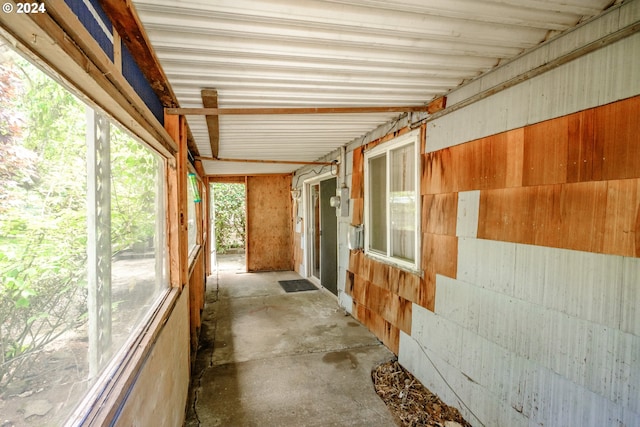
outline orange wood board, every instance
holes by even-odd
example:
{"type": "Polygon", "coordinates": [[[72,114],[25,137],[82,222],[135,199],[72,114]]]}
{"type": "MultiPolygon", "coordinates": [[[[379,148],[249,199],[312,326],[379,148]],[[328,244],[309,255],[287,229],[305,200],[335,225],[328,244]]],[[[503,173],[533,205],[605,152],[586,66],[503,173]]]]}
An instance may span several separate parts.
{"type": "Polygon", "coordinates": [[[247,270],[252,271],[267,271],[292,270],[292,223],[291,212],[290,179],[289,175],[281,176],[261,176],[247,177],[246,191],[247,203],[247,270]]]}
{"type": "Polygon", "coordinates": [[[636,236],[639,232],[640,198],[640,178],[630,180],[600,181],[481,191],[478,233],[480,238],[577,250],[635,257],[639,255],[639,247],[636,236]]]}

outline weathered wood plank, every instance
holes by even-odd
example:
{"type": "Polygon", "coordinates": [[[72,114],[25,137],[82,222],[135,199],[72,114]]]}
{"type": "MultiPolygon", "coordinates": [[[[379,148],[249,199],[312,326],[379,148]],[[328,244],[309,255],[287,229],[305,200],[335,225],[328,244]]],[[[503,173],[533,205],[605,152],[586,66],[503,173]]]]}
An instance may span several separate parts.
{"type": "Polygon", "coordinates": [[[568,117],[568,134],[569,142],[568,147],[567,170],[567,182],[580,182],[589,181],[594,179],[594,158],[596,157],[594,128],[595,122],[595,109],[591,109],[573,114],[568,117]]]}
{"type": "Polygon", "coordinates": [[[525,127],[524,133],[523,185],[542,185],[562,183],[567,182],[567,168],[569,133],[569,118],[566,116],[525,127]]]}
{"type": "MultiPolygon", "coordinates": [[[[207,126],[212,156],[214,158],[219,158],[219,118],[217,115],[209,116],[209,115],[205,117],[207,126]]],[[[202,101],[205,108],[218,108],[218,94],[216,89],[203,89],[201,92],[202,101]]]]}
{"type": "Polygon", "coordinates": [[[445,193],[433,195],[433,194],[422,196],[422,223],[421,228],[423,232],[446,235],[455,235],[457,222],[457,209],[458,197],[457,193],[445,193]]]}

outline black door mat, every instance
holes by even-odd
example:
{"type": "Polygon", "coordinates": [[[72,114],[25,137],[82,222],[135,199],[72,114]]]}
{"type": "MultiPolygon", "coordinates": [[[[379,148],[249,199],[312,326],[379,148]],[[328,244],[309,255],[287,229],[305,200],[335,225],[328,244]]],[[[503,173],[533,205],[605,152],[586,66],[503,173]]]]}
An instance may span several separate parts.
{"type": "Polygon", "coordinates": [[[309,281],[305,279],[297,279],[295,280],[282,280],[278,282],[287,293],[294,292],[304,291],[315,290],[318,288],[309,281]]]}

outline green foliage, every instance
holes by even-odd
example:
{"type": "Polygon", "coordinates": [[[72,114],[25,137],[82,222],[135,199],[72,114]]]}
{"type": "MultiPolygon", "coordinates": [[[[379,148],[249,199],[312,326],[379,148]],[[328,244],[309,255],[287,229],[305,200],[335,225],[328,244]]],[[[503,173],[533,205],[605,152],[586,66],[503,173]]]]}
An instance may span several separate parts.
{"type": "Polygon", "coordinates": [[[212,186],[216,249],[217,253],[224,253],[232,248],[239,248],[244,247],[245,241],[246,218],[245,199],[245,186],[242,184],[236,184],[214,183],[212,186]]]}
{"type": "Polygon", "coordinates": [[[155,235],[157,180],[158,159],[148,149],[116,127],[111,126],[111,201],[112,251],[116,253],[129,248],[148,245],[155,235]]]}
{"type": "Polygon", "coordinates": [[[27,362],[28,356],[76,325],[83,310],[86,281],[86,196],[84,115],[84,106],[66,91],[24,60],[15,58],[2,63],[0,70],[2,114],[0,120],[2,154],[0,184],[0,198],[3,202],[0,223],[0,389],[17,373],[21,365],[27,362]]]}

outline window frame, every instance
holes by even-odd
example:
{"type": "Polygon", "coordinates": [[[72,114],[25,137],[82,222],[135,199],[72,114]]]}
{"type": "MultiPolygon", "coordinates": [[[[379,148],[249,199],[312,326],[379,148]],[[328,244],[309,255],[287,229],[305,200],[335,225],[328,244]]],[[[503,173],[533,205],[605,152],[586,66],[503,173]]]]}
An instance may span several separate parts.
{"type": "MultiPolygon", "coordinates": [[[[137,370],[143,366],[165,324],[172,314],[181,294],[181,288],[173,287],[169,277],[171,266],[170,241],[165,240],[161,245],[166,281],[162,289],[154,298],[143,317],[129,335],[113,353],[82,397],[75,404],[65,422],[65,426],[87,425],[96,420],[102,420],[98,424],[117,419],[115,412],[120,404],[126,400],[129,388],[137,370]]],[[[0,27],[0,38],[6,40],[11,49],[74,96],[91,111],[103,115],[108,126],[115,126],[124,132],[131,138],[157,156],[159,177],[163,185],[161,196],[165,211],[162,231],[165,236],[169,234],[170,228],[167,218],[169,206],[172,202],[169,192],[171,185],[170,165],[175,164],[174,156],[163,144],[161,139],[154,140],[134,121],[128,126],[120,119],[121,115],[113,114],[114,110],[100,102],[104,97],[97,100],[86,95],[86,87],[92,84],[68,79],[61,75],[58,67],[43,62],[36,52],[24,47],[20,41],[0,27]]]]}
{"type": "Polygon", "coordinates": [[[364,251],[366,255],[386,263],[414,272],[419,272],[421,255],[421,227],[420,214],[421,210],[420,179],[421,168],[420,153],[420,141],[421,131],[417,129],[378,145],[364,153],[364,215],[363,219],[364,227],[364,251]],[[392,255],[392,218],[390,214],[390,197],[392,169],[391,152],[399,148],[413,145],[413,154],[415,173],[413,178],[415,198],[415,208],[414,223],[415,229],[414,248],[415,258],[414,262],[401,258],[392,255]],[[386,159],[386,175],[385,179],[386,185],[385,201],[386,217],[386,254],[371,248],[371,205],[371,179],[370,160],[384,155],[386,159]]]}

